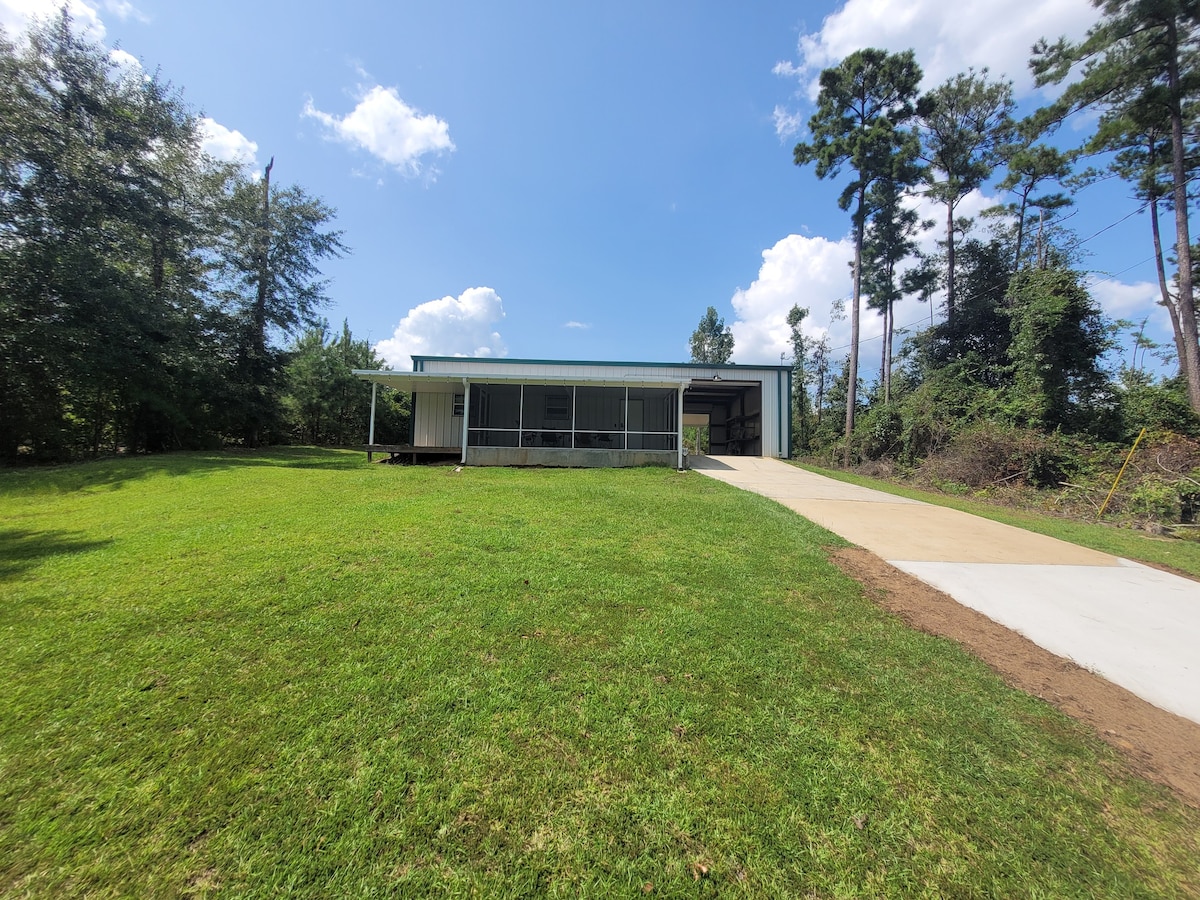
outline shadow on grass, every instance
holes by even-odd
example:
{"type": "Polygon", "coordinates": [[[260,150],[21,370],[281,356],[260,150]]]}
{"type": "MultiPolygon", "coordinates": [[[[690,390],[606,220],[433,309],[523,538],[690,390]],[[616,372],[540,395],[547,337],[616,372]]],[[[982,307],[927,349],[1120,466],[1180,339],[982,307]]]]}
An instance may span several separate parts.
{"type": "Polygon", "coordinates": [[[160,475],[185,476],[240,467],[262,467],[329,470],[351,470],[366,466],[365,453],[345,448],[299,447],[274,447],[251,450],[236,449],[209,451],[195,451],[113,458],[49,467],[35,467],[0,470],[0,495],[44,492],[65,493],[92,488],[119,488],[123,483],[160,475]]]}
{"type": "Polygon", "coordinates": [[[81,553],[107,546],[112,543],[111,539],[95,540],[84,539],[80,533],[57,530],[35,531],[16,529],[0,530],[0,579],[10,578],[33,566],[40,560],[51,556],[81,553]]]}

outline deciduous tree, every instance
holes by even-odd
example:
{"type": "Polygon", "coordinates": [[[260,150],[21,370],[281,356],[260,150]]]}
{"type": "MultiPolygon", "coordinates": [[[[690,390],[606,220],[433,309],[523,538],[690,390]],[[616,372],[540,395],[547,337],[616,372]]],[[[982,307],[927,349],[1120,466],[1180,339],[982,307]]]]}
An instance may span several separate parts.
{"type": "Polygon", "coordinates": [[[734,341],[731,330],[718,315],[715,307],[709,306],[690,339],[691,361],[695,363],[722,364],[727,363],[732,356],[734,341]]]}

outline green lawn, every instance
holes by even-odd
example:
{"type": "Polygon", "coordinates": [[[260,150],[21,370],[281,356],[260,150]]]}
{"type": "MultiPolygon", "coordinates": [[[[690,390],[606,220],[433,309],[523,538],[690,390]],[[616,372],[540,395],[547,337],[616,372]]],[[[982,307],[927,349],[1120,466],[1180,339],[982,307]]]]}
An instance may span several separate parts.
{"type": "Polygon", "coordinates": [[[259,454],[177,455],[0,475],[0,894],[15,896],[644,896],[856,897],[860,896],[1141,897],[1200,895],[1200,812],[1128,774],[1116,754],[1048,705],[1013,691],[953,644],[905,629],[827,562],[821,548],[838,540],[775,504],[697,475],[664,470],[564,471],[368,466],[358,453],[293,449],[259,454]]]}
{"type": "Polygon", "coordinates": [[[793,463],[799,467],[834,479],[942,506],[953,508],[1128,559],[1171,568],[1200,579],[1200,541],[1150,535],[1144,532],[1109,524],[1091,523],[1002,505],[997,503],[914,488],[841,470],[831,470],[807,464],[793,463]]]}

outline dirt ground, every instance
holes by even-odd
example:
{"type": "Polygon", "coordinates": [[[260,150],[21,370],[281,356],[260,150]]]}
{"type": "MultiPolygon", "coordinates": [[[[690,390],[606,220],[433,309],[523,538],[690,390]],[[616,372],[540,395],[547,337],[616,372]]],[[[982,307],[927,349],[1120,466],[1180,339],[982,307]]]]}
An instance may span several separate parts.
{"type": "Polygon", "coordinates": [[[1050,652],[896,568],[868,551],[856,548],[831,550],[834,561],[849,575],[868,587],[877,602],[913,627],[925,632],[953,639],[988,664],[1012,686],[1051,703],[1066,714],[1091,726],[1099,737],[1122,753],[1136,773],[1171,788],[1189,805],[1200,808],[1200,724],[1155,707],[1130,692],[1050,652]]]}

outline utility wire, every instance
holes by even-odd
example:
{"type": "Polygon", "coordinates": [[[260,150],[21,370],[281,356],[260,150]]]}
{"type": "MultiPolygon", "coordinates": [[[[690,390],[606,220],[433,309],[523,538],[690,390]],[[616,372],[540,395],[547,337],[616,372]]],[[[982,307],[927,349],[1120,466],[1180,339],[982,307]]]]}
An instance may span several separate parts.
{"type": "MultiPolygon", "coordinates": [[[[1147,201],[1138,208],[1100,229],[1088,237],[1073,243],[1072,249],[1079,247],[1149,208],[1152,202],[1147,201]]],[[[1156,259],[1153,254],[1145,259],[1115,273],[1106,275],[1109,280],[1156,259]]],[[[998,285],[982,293],[966,298],[971,301],[984,299],[1007,287],[998,285]]],[[[925,324],[923,319],[902,326],[894,327],[893,331],[903,332],[910,328],[925,324]]],[[[859,345],[868,344],[883,337],[881,334],[867,338],[860,338],[859,345]]],[[[830,354],[851,348],[852,342],[842,346],[830,349],[830,354]]],[[[1186,179],[1185,185],[1200,176],[1200,172],[1186,179]]],[[[1064,221],[1075,215],[1078,210],[1073,210],[1071,214],[1060,219],[1064,221]]],[[[1090,271],[1086,274],[1107,274],[1097,271],[1090,271]]]]}

